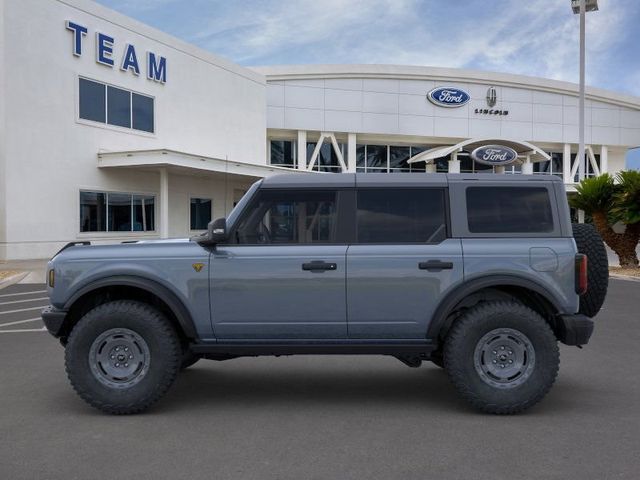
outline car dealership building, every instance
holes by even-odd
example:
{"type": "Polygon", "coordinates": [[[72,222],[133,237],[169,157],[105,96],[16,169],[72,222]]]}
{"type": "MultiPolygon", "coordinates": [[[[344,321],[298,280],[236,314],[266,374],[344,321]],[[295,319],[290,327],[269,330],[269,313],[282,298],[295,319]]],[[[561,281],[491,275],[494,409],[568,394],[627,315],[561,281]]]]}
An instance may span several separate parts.
{"type": "MultiPolygon", "coordinates": [[[[87,0],[26,0],[0,3],[0,259],[47,258],[68,241],[110,242],[188,236],[200,232],[212,218],[226,215],[252,183],[261,177],[288,172],[409,172],[416,175],[437,172],[550,175],[562,176],[569,192],[576,188],[578,137],[578,86],[572,83],[500,73],[429,67],[374,65],[317,65],[244,68],[87,0]]],[[[640,98],[588,87],[586,106],[587,175],[623,170],[628,149],[640,145],[640,98]]]]}

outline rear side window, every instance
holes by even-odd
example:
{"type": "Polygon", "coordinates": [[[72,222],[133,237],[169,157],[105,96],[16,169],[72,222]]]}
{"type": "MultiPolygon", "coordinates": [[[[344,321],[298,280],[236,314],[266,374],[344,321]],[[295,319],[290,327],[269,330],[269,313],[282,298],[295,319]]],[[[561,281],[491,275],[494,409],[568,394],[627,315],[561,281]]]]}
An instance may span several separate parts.
{"type": "Polygon", "coordinates": [[[533,187],[507,187],[494,186],[490,187],[470,187],[466,189],[466,200],[469,232],[474,233],[543,233],[552,232],[554,228],[553,218],[549,194],[547,188],[533,187]]]}
{"type": "Polygon", "coordinates": [[[362,189],[357,192],[357,239],[359,243],[438,243],[446,238],[446,223],[444,189],[362,189]]]}

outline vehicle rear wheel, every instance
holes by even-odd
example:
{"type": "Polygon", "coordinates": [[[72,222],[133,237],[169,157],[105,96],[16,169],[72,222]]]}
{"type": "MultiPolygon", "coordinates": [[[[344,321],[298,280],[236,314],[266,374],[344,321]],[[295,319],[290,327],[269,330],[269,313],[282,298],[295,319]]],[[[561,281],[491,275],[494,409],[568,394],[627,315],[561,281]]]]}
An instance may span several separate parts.
{"type": "Polygon", "coordinates": [[[182,354],[178,337],[171,323],[157,310],[151,306],[137,301],[121,300],[103,304],[86,313],[74,327],[68,339],[65,352],[66,371],[72,385],[81,398],[94,407],[111,414],[127,414],[138,413],[148,408],[164,395],[174,381],[179,370],[182,354]]]}
{"type": "Polygon", "coordinates": [[[523,411],[537,403],[548,393],[556,378],[559,366],[559,351],[556,338],[548,324],[538,313],[515,301],[499,301],[478,304],[464,313],[452,327],[445,341],[444,362],[445,368],[454,386],[471,405],[484,412],[499,414],[511,414],[523,411]]]}
{"type": "Polygon", "coordinates": [[[601,237],[593,225],[585,224],[572,224],[574,238],[579,253],[587,255],[587,269],[588,287],[586,293],[580,296],[580,301],[579,312],[589,317],[595,316],[601,308],[605,299],[608,287],[609,272],[608,267],[608,257],[604,243],[601,237]]]}

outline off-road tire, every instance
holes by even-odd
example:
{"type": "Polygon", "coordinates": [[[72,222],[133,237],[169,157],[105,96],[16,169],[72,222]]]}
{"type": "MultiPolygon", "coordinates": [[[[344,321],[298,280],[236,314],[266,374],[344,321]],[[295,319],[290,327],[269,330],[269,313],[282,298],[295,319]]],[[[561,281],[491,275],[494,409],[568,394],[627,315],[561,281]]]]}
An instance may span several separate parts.
{"type": "Polygon", "coordinates": [[[198,362],[201,358],[200,356],[191,352],[188,348],[183,351],[181,362],[180,371],[186,369],[198,362]]]}
{"type": "Polygon", "coordinates": [[[587,261],[588,287],[586,293],[580,296],[580,301],[579,312],[589,317],[594,317],[600,310],[604,302],[607,293],[609,276],[608,263],[608,258],[604,243],[600,235],[592,224],[572,224],[574,240],[577,246],[578,252],[587,255],[587,261]]]}
{"type": "Polygon", "coordinates": [[[445,340],[444,351],[444,359],[445,369],[453,385],[472,406],[481,411],[496,414],[514,414],[526,410],[541,400],[548,392],[554,383],[559,367],[559,351],[557,341],[549,325],[539,314],[516,301],[497,301],[481,303],[469,309],[454,323],[445,340]],[[531,370],[522,384],[508,388],[498,388],[486,383],[476,369],[475,358],[476,347],[488,333],[498,329],[511,329],[525,336],[534,352],[531,370]]]}
{"type": "Polygon", "coordinates": [[[73,328],[69,336],[65,352],[65,361],[68,378],[77,394],[90,405],[104,412],[112,414],[134,414],[146,410],[163,396],[173,383],[179,370],[182,358],[182,352],[179,339],[172,325],[161,312],[149,305],[138,301],[122,300],[105,303],[98,306],[84,315],[73,328]],[[116,388],[105,385],[94,372],[96,367],[91,358],[92,345],[104,334],[115,329],[127,329],[142,338],[148,348],[148,367],[145,374],[132,386],[125,388],[116,388]]]}

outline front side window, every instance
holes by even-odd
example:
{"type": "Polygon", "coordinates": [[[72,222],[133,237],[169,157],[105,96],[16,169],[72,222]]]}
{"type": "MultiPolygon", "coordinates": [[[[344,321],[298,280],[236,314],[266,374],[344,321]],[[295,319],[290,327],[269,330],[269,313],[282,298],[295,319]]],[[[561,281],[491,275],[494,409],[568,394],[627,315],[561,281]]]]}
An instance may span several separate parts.
{"type": "Polygon", "coordinates": [[[491,187],[470,187],[466,189],[467,218],[469,231],[473,233],[544,233],[553,232],[554,226],[549,192],[546,188],[538,187],[507,187],[493,186],[491,187]]]}
{"type": "Polygon", "coordinates": [[[153,133],[154,129],[154,99],[151,97],[83,78],[79,78],[79,118],[124,128],[153,133]]]}
{"type": "Polygon", "coordinates": [[[424,188],[420,189],[362,189],[357,192],[357,242],[362,243],[438,243],[446,238],[446,223],[444,190],[436,188],[424,188]]]}
{"type": "Polygon", "coordinates": [[[155,231],[155,197],[151,195],[143,195],[124,193],[100,192],[80,191],[80,232],[120,232],[155,231]]]}
{"type": "Polygon", "coordinates": [[[212,219],[212,199],[196,198],[191,198],[190,203],[190,230],[205,230],[212,219]]]}
{"type": "Polygon", "coordinates": [[[235,240],[240,244],[308,244],[331,243],[335,242],[337,216],[336,191],[263,191],[253,206],[248,209],[249,215],[242,220],[235,234],[235,240]]]}

